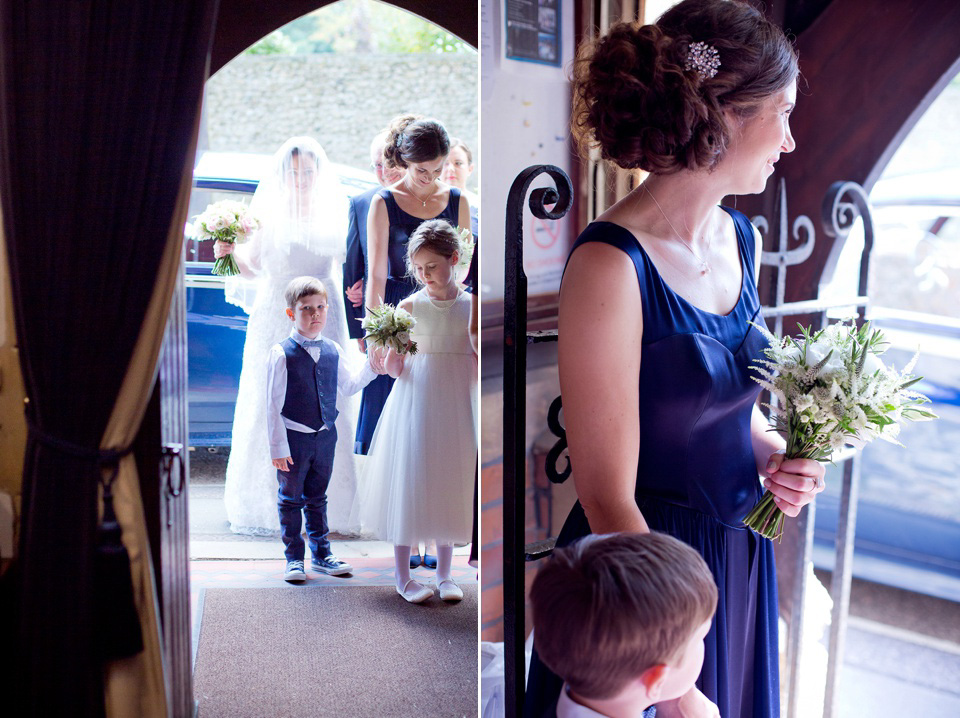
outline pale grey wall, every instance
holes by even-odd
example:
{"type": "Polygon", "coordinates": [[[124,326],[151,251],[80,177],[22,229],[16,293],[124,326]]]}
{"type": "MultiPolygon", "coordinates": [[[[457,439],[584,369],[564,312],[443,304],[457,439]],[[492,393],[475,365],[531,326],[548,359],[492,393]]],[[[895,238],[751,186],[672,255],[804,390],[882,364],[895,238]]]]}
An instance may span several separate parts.
{"type": "Polygon", "coordinates": [[[477,85],[478,70],[476,53],[387,55],[343,54],[239,56],[207,81],[205,106],[209,144],[211,150],[272,153],[291,135],[309,135],[317,138],[333,161],[365,169],[369,168],[368,150],[371,139],[393,117],[407,111],[438,118],[453,136],[461,137],[474,152],[475,171],[468,186],[475,191],[479,174],[477,85]]]}

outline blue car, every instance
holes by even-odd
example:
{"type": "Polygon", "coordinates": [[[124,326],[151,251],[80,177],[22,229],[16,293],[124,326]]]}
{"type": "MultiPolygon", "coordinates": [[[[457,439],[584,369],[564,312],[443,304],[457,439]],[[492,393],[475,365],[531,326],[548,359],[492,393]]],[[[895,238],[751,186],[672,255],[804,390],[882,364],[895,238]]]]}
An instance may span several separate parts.
{"type": "MultiPolygon", "coordinates": [[[[214,259],[212,242],[202,242],[186,237],[186,302],[188,341],[188,393],[190,442],[192,446],[219,447],[230,445],[233,418],[238,388],[248,315],[240,308],[225,301],[224,279],[211,274],[214,259]]],[[[226,198],[245,199],[249,202],[261,176],[270,169],[271,155],[213,152],[202,153],[195,168],[189,213],[191,219],[212,203],[226,198]]],[[[372,173],[334,164],[347,194],[351,196],[369,189],[378,183],[372,173]]]]}

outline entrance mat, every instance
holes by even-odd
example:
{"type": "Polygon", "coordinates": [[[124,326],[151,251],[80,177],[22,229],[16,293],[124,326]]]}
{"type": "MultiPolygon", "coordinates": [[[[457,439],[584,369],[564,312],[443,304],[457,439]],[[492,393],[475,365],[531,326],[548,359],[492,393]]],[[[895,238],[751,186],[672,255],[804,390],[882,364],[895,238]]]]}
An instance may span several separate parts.
{"type": "Polygon", "coordinates": [[[379,716],[429,718],[477,716],[478,691],[478,586],[463,584],[464,601],[446,605],[437,596],[418,606],[404,601],[391,586],[318,586],[206,590],[194,678],[195,699],[199,702],[199,718],[286,718],[338,716],[343,718],[379,716]]]}

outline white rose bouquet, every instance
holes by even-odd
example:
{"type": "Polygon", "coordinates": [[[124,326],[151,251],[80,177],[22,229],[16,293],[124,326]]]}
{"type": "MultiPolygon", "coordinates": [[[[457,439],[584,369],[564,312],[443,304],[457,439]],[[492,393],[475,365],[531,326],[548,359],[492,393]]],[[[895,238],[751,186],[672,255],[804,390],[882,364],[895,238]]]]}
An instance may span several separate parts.
{"type": "Polygon", "coordinates": [[[465,228],[457,227],[456,230],[458,234],[461,249],[460,250],[457,266],[457,270],[464,272],[468,270],[474,253],[476,244],[473,238],[472,232],[470,228],[465,228]]]}
{"type": "MultiPolygon", "coordinates": [[[[197,216],[194,222],[194,231],[198,239],[202,241],[218,240],[229,243],[245,243],[252,232],[260,228],[260,222],[250,211],[245,203],[233,200],[224,200],[209,205],[203,213],[197,216]]],[[[233,276],[241,273],[232,253],[215,260],[212,274],[223,276],[233,276]]]]}
{"type": "Polygon", "coordinates": [[[417,354],[417,343],[411,340],[410,334],[415,326],[416,321],[409,312],[401,308],[397,308],[390,304],[385,303],[375,308],[368,308],[368,314],[362,321],[362,327],[366,333],[364,339],[382,347],[392,348],[399,354],[417,354]]]}
{"type": "MultiPolygon", "coordinates": [[[[785,436],[787,443],[785,457],[827,461],[846,444],[860,446],[878,438],[901,445],[897,439],[902,421],[935,419],[937,415],[918,407],[929,402],[927,397],[910,389],[922,378],[909,375],[919,356],[914,356],[901,372],[887,366],[878,358],[887,348],[881,331],[871,329],[868,322],[858,329],[851,320],[831,325],[813,334],[809,328],[799,327],[802,339],[790,337],[778,338],[759,325],[755,325],[767,338],[770,346],[763,351],[767,358],[754,361],[754,368],[760,376],[752,378],[778,398],[778,406],[764,405],[772,410],[771,429],[785,436]]],[[[768,491],[743,520],[744,524],[766,538],[780,540],[784,516],[768,491]]]]}

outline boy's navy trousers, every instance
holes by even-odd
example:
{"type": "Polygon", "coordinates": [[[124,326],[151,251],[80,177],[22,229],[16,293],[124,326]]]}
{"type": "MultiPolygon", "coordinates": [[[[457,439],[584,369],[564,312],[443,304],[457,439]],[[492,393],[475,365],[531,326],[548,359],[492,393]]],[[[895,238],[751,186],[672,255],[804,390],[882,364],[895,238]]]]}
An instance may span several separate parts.
{"type": "Polygon", "coordinates": [[[301,510],[306,519],[306,530],[311,552],[315,558],[325,558],[331,554],[328,538],[327,505],[326,493],[332,472],[337,435],[335,425],[323,431],[305,433],[286,429],[293,464],[287,472],[278,470],[278,509],[286,560],[304,560],[305,548],[301,533],[302,522],[301,510]]]}

